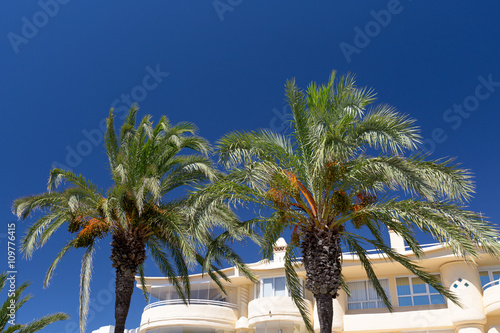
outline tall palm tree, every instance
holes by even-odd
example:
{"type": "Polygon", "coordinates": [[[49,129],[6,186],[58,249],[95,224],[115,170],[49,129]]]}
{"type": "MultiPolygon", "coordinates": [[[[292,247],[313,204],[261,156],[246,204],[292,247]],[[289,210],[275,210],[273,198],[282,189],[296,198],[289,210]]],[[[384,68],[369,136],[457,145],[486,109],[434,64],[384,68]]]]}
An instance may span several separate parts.
{"type": "MultiPolygon", "coordinates": [[[[23,291],[31,284],[29,282],[25,282],[17,287],[15,291],[9,291],[7,300],[2,305],[0,308],[0,333],[12,333],[16,332],[21,333],[31,333],[39,331],[48,325],[58,321],[65,320],[70,317],[64,313],[58,313],[45,316],[39,319],[36,319],[27,324],[20,324],[14,319],[17,312],[26,302],[32,298],[32,295],[22,296],[23,291]]],[[[4,288],[8,279],[8,273],[0,273],[0,292],[4,288]]]]}
{"type": "Polygon", "coordinates": [[[72,237],[57,255],[47,272],[43,286],[47,286],[57,264],[71,248],[85,248],[82,261],[80,283],[80,331],[84,333],[89,304],[89,284],[91,277],[92,261],[97,241],[108,235],[112,237],[110,258],[116,271],[115,332],[122,333],[124,329],[134,287],[135,275],[139,274],[144,285],[144,264],[147,250],[160,270],[171,280],[184,300],[189,296],[189,266],[197,262],[203,264],[203,268],[220,286],[219,277],[225,278],[212,263],[218,259],[223,258],[247,271],[238,256],[226,245],[226,241],[240,239],[245,232],[228,207],[220,206],[209,211],[194,211],[189,208],[189,199],[186,195],[174,199],[172,192],[182,187],[200,185],[215,179],[217,173],[207,155],[210,149],[208,141],[196,135],[195,125],[188,123],[172,124],[163,116],[155,127],[147,115],[135,128],[137,109],[134,105],[130,110],[118,136],[114,128],[114,117],[111,109],[107,123],[105,145],[114,184],[105,194],[94,184],[80,175],[56,168],[51,170],[47,192],[14,200],[13,210],[18,217],[25,219],[38,208],[44,213],[29,229],[22,242],[22,250],[29,259],[35,250],[45,244],[58,228],[66,224],[72,237]],[[214,240],[210,233],[211,227],[222,224],[229,228],[214,240]],[[64,180],[70,185],[58,189],[64,180]],[[200,250],[207,250],[204,257],[200,254],[200,250]]]}
{"type": "Polygon", "coordinates": [[[339,289],[345,287],[342,277],[342,247],[357,254],[372,284],[389,309],[391,305],[375,274],[365,248],[371,246],[402,265],[450,299],[456,301],[455,297],[421,267],[390,248],[384,241],[381,230],[388,227],[404,238],[411,250],[419,257],[424,253],[415,239],[415,230],[421,230],[448,246],[457,254],[465,257],[476,256],[480,248],[498,257],[500,250],[495,238],[499,235],[491,223],[484,221],[481,215],[467,210],[464,205],[471,197],[473,186],[470,172],[455,165],[452,159],[432,161],[417,152],[421,139],[414,120],[387,105],[372,105],[376,97],[371,89],[356,87],[353,75],[337,77],[334,71],[327,84],[319,86],[312,82],[305,93],[299,90],[293,80],[286,83],[286,98],[293,114],[289,135],[266,130],[247,132],[233,132],[223,137],[218,144],[220,159],[232,172],[205,190],[205,200],[199,199],[200,205],[219,202],[223,196],[230,202],[248,201],[269,208],[268,213],[259,217],[264,229],[263,255],[271,256],[272,245],[285,229],[292,229],[291,241],[286,253],[285,268],[289,289],[306,322],[308,329],[312,328],[301,297],[297,275],[294,269],[295,253],[301,250],[307,275],[306,288],[314,294],[322,333],[331,333],[333,311],[332,300],[338,296],[339,289]]]}

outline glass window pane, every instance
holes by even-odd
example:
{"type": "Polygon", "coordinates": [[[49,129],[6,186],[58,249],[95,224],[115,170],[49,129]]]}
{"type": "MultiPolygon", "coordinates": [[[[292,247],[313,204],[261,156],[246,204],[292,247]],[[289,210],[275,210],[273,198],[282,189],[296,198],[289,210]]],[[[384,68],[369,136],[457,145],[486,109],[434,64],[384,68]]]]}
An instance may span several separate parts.
{"type": "MultiPolygon", "coordinates": [[[[428,284],[427,285],[429,289],[429,293],[438,293],[438,292],[435,288],[428,284]]],[[[440,275],[438,274],[433,274],[433,276],[437,278],[439,282],[439,285],[442,285],[440,281],[441,281],[440,279],[440,275]]]]}
{"type": "Polygon", "coordinates": [[[169,287],[164,287],[166,288],[165,293],[165,300],[170,300],[171,298],[171,291],[173,287],[171,286],[167,286],[169,287]]]}
{"type": "Polygon", "coordinates": [[[183,333],[183,327],[181,326],[177,326],[175,327],[165,327],[160,329],[160,333],[183,333]]]}
{"type": "MultiPolygon", "coordinates": [[[[209,290],[208,291],[208,296],[210,300],[223,300],[224,296],[224,293],[215,286],[211,285],[209,290]]],[[[226,288],[226,291],[228,291],[228,288],[226,288]]]]}
{"type": "Polygon", "coordinates": [[[404,297],[398,297],[398,300],[399,306],[413,306],[411,297],[407,296],[402,296],[404,297]]]}
{"type": "Polygon", "coordinates": [[[165,298],[166,287],[157,287],[159,288],[154,288],[154,290],[155,298],[159,300],[164,300],[165,298]]]}
{"type": "Polygon", "coordinates": [[[374,285],[369,282],[367,282],[367,288],[368,286],[367,293],[367,299],[370,300],[377,300],[379,298],[377,294],[374,285]]]}
{"type": "Polygon", "coordinates": [[[493,278],[493,280],[497,280],[500,279],[500,271],[494,271],[492,272],[493,278]]]}
{"type": "MultiPolygon", "coordinates": [[[[363,309],[368,309],[380,307],[385,307],[384,303],[380,301],[381,299],[377,294],[375,289],[372,284],[368,281],[358,281],[354,282],[346,282],[351,295],[348,299],[348,305],[352,303],[357,303],[362,302],[361,307],[363,309]]],[[[389,297],[389,279],[380,279],[379,281],[382,287],[386,292],[389,297]]],[[[358,305],[353,305],[350,309],[358,308],[358,305]]]]}
{"type": "Polygon", "coordinates": [[[415,296],[413,297],[414,305],[429,305],[429,296],[425,295],[426,296],[415,296]]]}
{"type": "Polygon", "coordinates": [[[170,292],[170,299],[180,299],[180,297],[176,289],[173,288],[170,292]]]}
{"type": "Polygon", "coordinates": [[[285,277],[278,277],[280,278],[275,278],[275,296],[287,296],[286,290],[285,288],[286,284],[286,280],[285,277]]]}
{"type": "Polygon", "coordinates": [[[428,285],[429,291],[429,293],[434,294],[440,293],[435,289],[435,288],[430,285],[428,285]]]}
{"type": "Polygon", "coordinates": [[[377,308],[377,303],[375,302],[363,302],[363,309],[368,309],[377,308]]]}
{"type": "Polygon", "coordinates": [[[204,300],[208,300],[209,298],[209,283],[200,283],[202,284],[198,284],[198,299],[204,300]]]}
{"type": "Polygon", "coordinates": [[[445,304],[445,300],[443,296],[439,294],[437,295],[432,295],[430,296],[431,302],[431,304],[445,304]]]}
{"type": "Polygon", "coordinates": [[[202,286],[198,283],[191,283],[190,286],[190,298],[193,299],[200,299],[199,296],[199,290],[201,287],[202,286]]]}
{"type": "MultiPolygon", "coordinates": [[[[381,300],[381,297],[378,296],[374,287],[369,281],[368,284],[368,300],[381,300]]],[[[389,280],[387,279],[379,279],[379,282],[382,288],[385,292],[388,297],[390,297],[389,280]]]]}
{"type": "Polygon", "coordinates": [[[427,293],[427,289],[426,284],[423,280],[418,277],[414,277],[413,279],[412,277],[412,285],[413,293],[427,293]]]}
{"type": "Polygon", "coordinates": [[[361,303],[359,302],[355,302],[357,303],[348,303],[348,310],[356,310],[361,309],[361,303]]]}
{"type": "Polygon", "coordinates": [[[488,283],[490,282],[490,280],[489,273],[486,271],[481,271],[483,272],[479,272],[481,284],[483,286],[488,283]]]}
{"type": "Polygon", "coordinates": [[[153,286],[150,290],[150,303],[156,302],[160,300],[159,289],[160,288],[153,288],[153,286]]]}
{"type": "Polygon", "coordinates": [[[390,289],[389,284],[389,280],[387,279],[381,279],[383,280],[379,280],[382,287],[385,291],[387,295],[389,295],[390,289]]]}
{"type": "Polygon", "coordinates": [[[398,295],[408,295],[412,294],[410,292],[409,279],[406,277],[402,277],[400,278],[396,278],[397,290],[398,295]]]}
{"type": "Polygon", "coordinates": [[[347,284],[351,295],[349,299],[349,301],[362,301],[367,300],[366,289],[366,285],[365,281],[358,281],[356,282],[348,282],[347,284]]]}
{"type": "Polygon", "coordinates": [[[263,297],[270,297],[274,296],[273,289],[273,279],[271,278],[267,278],[269,279],[263,279],[263,297]]]}

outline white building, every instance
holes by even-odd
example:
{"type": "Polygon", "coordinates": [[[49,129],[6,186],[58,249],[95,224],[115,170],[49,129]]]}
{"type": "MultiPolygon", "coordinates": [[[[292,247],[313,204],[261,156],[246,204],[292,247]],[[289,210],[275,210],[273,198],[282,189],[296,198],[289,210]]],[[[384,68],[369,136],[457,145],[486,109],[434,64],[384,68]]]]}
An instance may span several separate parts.
{"type": "MultiPolygon", "coordinates": [[[[376,253],[370,255],[377,275],[389,295],[394,311],[389,313],[368,282],[364,271],[357,256],[350,254],[343,254],[343,273],[351,292],[349,299],[343,290],[334,302],[334,313],[333,332],[364,332],[403,333],[430,332],[489,333],[500,332],[500,260],[484,254],[474,263],[467,263],[453,255],[451,251],[439,244],[425,246],[425,259],[419,263],[426,270],[439,276],[443,284],[458,295],[463,308],[445,299],[431,287],[410,273],[402,266],[376,253]]],[[[207,276],[191,275],[192,290],[190,306],[185,306],[166,277],[146,277],[146,287],[150,295],[150,303],[144,309],[139,329],[140,333],[230,333],[262,332],[293,333],[306,332],[301,316],[288,295],[284,275],[283,258],[286,242],[281,238],[275,246],[273,261],[260,261],[249,266],[260,280],[260,284],[254,284],[232,267],[224,270],[232,283],[225,285],[227,295],[221,292],[207,276]]],[[[398,236],[391,232],[391,246],[410,258],[415,258],[412,252],[405,250],[404,244],[398,236]]],[[[312,315],[315,331],[320,331],[313,296],[306,290],[306,296],[312,315]]],[[[305,279],[305,270],[299,270],[298,275],[305,279]]]]}
{"type": "MultiPolygon", "coordinates": [[[[108,325],[110,326],[105,326],[101,327],[97,330],[92,331],[92,333],[114,333],[115,329],[116,328],[112,325],[108,325]]],[[[125,333],[139,333],[140,331],[138,327],[137,329],[133,329],[129,330],[125,329],[124,332],[125,333]]]]}

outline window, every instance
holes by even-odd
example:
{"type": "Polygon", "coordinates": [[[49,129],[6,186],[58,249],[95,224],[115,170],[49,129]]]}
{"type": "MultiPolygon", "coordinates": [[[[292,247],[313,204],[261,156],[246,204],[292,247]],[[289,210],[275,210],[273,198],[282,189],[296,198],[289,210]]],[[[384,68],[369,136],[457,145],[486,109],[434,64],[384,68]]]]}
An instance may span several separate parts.
{"type": "MultiPolygon", "coordinates": [[[[500,279],[500,269],[492,269],[490,270],[481,271],[479,272],[482,288],[486,287],[484,286],[494,281],[496,281],[500,279]]],[[[491,286],[491,285],[492,284],[488,285],[491,286]]]]}
{"type": "Polygon", "coordinates": [[[180,326],[171,326],[167,327],[163,327],[150,330],[147,330],[146,333],[233,333],[236,331],[232,330],[222,330],[213,328],[203,327],[180,326]]]}
{"type": "Polygon", "coordinates": [[[261,282],[256,284],[255,293],[255,298],[269,297],[278,296],[289,296],[288,289],[286,283],[286,278],[284,277],[280,277],[266,278],[259,281],[261,282]]]}
{"type": "MultiPolygon", "coordinates": [[[[351,295],[348,299],[348,310],[365,309],[377,308],[381,308],[386,307],[382,300],[377,294],[375,289],[370,282],[365,280],[365,281],[346,282],[351,295]]],[[[387,296],[390,298],[389,285],[389,279],[378,279],[387,296]]]]}
{"type": "MultiPolygon", "coordinates": [[[[445,304],[445,301],[442,295],[434,288],[426,283],[418,277],[397,277],[396,280],[398,299],[399,306],[411,306],[435,304],[445,304]]],[[[433,276],[439,276],[438,274],[433,276]]]]}
{"type": "MultiPolygon", "coordinates": [[[[228,286],[224,287],[227,293],[227,295],[221,290],[220,290],[218,286],[211,282],[192,282],[190,286],[191,294],[191,300],[206,300],[213,301],[234,302],[237,291],[236,287],[228,286]]],[[[162,286],[152,286],[149,293],[150,295],[150,304],[162,301],[170,301],[169,304],[175,304],[171,301],[178,301],[178,303],[182,303],[181,297],[173,285],[164,285],[162,286]]]]}

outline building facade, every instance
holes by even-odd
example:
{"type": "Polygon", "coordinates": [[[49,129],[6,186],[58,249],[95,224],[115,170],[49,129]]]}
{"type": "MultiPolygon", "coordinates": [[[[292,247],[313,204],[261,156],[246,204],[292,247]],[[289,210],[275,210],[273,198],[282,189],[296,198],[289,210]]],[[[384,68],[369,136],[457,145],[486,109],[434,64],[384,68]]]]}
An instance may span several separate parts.
{"type": "MultiPolygon", "coordinates": [[[[377,253],[370,254],[374,269],[391,300],[394,312],[389,312],[368,281],[358,257],[348,253],[343,255],[343,273],[350,291],[350,298],[343,290],[334,302],[333,332],[360,333],[368,332],[399,333],[435,332],[440,333],[500,333],[500,259],[483,254],[473,263],[458,258],[448,249],[439,244],[425,245],[425,257],[419,264],[440,279],[442,284],[458,295],[462,308],[444,298],[433,288],[411,274],[402,266],[377,253]]],[[[299,333],[306,332],[301,316],[288,294],[284,273],[283,258],[287,243],[281,238],[275,245],[274,258],[270,261],[262,261],[249,265],[260,282],[255,285],[233,267],[223,270],[232,282],[225,284],[226,293],[222,292],[207,276],[191,275],[191,299],[189,307],[185,305],[174,288],[165,277],[146,277],[146,289],[150,296],[150,302],[144,309],[139,329],[139,333],[299,333]]],[[[413,253],[405,248],[404,241],[391,231],[391,246],[409,258],[416,259],[413,253]]],[[[304,290],[315,331],[319,330],[314,298],[310,292],[304,290]]],[[[299,268],[298,274],[304,280],[306,275],[304,270],[299,268]]]]}
{"type": "MultiPolygon", "coordinates": [[[[112,325],[107,325],[109,326],[104,326],[99,328],[99,329],[92,331],[92,333],[114,333],[115,329],[116,328],[112,325]]],[[[129,330],[125,329],[124,332],[125,333],[138,333],[140,332],[139,328],[134,329],[129,330]]]]}

